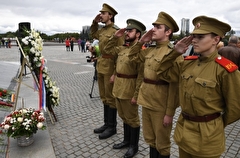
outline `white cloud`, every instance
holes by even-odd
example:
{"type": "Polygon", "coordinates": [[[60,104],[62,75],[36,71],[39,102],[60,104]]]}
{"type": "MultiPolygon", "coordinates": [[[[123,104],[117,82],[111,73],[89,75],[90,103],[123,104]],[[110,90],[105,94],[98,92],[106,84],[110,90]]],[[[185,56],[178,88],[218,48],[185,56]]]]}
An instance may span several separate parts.
{"type": "MultiPolygon", "coordinates": [[[[238,17],[240,13],[239,6],[240,8],[240,1],[220,0],[178,0],[167,0],[169,1],[153,0],[149,1],[143,0],[122,0],[118,1],[104,0],[73,0],[69,1],[63,0],[40,0],[42,1],[24,0],[19,1],[13,0],[2,1],[0,7],[0,13],[1,17],[0,24],[0,33],[4,33],[10,31],[15,32],[18,28],[18,23],[23,22],[31,22],[31,28],[33,28],[49,35],[57,33],[70,32],[78,32],[82,30],[82,26],[90,25],[94,17],[98,14],[102,7],[102,4],[106,2],[116,9],[119,13],[114,20],[119,27],[125,27],[127,18],[134,18],[141,21],[146,25],[147,29],[152,29],[152,24],[157,18],[157,16],[160,11],[164,11],[170,14],[175,19],[179,26],[182,18],[189,18],[190,22],[195,16],[204,15],[214,17],[224,21],[231,25],[233,30],[240,30],[240,24],[238,20],[238,17]]],[[[193,26],[191,25],[190,29],[192,30],[193,26]]]]}

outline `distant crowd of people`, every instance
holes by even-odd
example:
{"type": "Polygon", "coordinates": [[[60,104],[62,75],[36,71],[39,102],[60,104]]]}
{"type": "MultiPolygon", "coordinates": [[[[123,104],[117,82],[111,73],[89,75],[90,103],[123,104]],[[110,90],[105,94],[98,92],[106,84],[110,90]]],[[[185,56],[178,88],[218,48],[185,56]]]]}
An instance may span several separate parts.
{"type": "Polygon", "coordinates": [[[12,39],[8,38],[3,39],[5,38],[1,38],[0,49],[1,47],[6,48],[11,48],[11,40],[12,39]]]}
{"type": "Polygon", "coordinates": [[[77,41],[75,38],[66,38],[65,43],[66,47],[66,51],[73,51],[74,47],[74,43],[77,43],[78,47],[78,50],[83,53],[89,52],[89,48],[91,44],[92,43],[88,40],[84,39],[82,40],[80,37],[77,41]]]}

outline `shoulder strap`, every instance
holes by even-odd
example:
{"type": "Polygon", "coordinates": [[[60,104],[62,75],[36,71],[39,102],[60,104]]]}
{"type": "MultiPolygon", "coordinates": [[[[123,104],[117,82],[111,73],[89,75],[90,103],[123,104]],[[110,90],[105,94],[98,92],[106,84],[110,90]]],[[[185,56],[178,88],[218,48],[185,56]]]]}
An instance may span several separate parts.
{"type": "Polygon", "coordinates": [[[226,58],[222,56],[218,56],[220,57],[215,58],[215,61],[227,70],[228,72],[232,72],[238,69],[238,66],[235,64],[230,60],[229,60],[226,58]]]}
{"type": "Polygon", "coordinates": [[[115,28],[117,30],[121,29],[116,25],[114,23],[113,28],[115,28]]]}

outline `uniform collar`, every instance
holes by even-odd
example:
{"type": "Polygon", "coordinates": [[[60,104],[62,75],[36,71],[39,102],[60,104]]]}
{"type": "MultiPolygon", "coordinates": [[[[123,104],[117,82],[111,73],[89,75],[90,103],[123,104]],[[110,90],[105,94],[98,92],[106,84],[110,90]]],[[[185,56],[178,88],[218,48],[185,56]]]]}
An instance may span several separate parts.
{"type": "Polygon", "coordinates": [[[130,47],[136,44],[138,42],[125,42],[124,46],[130,47]]]}
{"type": "Polygon", "coordinates": [[[110,23],[112,24],[106,25],[102,28],[106,28],[106,29],[114,26],[114,23],[110,23]]]}
{"type": "Polygon", "coordinates": [[[217,56],[218,58],[218,51],[216,50],[213,52],[208,56],[201,56],[200,54],[199,59],[201,62],[205,62],[214,61],[217,56]]]}
{"type": "Polygon", "coordinates": [[[171,41],[168,40],[167,41],[157,42],[156,45],[157,49],[158,48],[165,45],[169,45],[167,44],[171,41]]]}

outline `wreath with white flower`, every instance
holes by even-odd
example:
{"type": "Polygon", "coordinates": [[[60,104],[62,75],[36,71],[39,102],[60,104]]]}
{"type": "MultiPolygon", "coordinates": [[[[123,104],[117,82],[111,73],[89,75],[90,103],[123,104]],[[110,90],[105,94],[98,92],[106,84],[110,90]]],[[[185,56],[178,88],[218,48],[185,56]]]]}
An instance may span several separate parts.
{"type": "Polygon", "coordinates": [[[51,109],[52,109],[52,106],[58,106],[59,104],[59,89],[56,85],[56,82],[53,82],[48,73],[48,68],[47,70],[46,64],[42,65],[42,58],[43,59],[46,61],[42,55],[43,45],[43,40],[38,32],[33,29],[34,30],[28,31],[26,31],[27,35],[20,41],[22,41],[21,45],[24,53],[28,58],[30,65],[37,78],[39,79],[40,70],[41,66],[44,66],[43,67],[42,72],[43,80],[45,84],[46,94],[46,106],[51,109]]]}
{"type": "Polygon", "coordinates": [[[10,114],[5,117],[3,122],[0,125],[0,132],[6,133],[8,137],[12,137],[15,138],[21,136],[26,136],[28,137],[37,132],[38,129],[45,130],[46,128],[47,127],[43,124],[45,120],[44,114],[38,110],[35,110],[31,108],[25,108],[17,110],[11,112],[10,114]]]}

